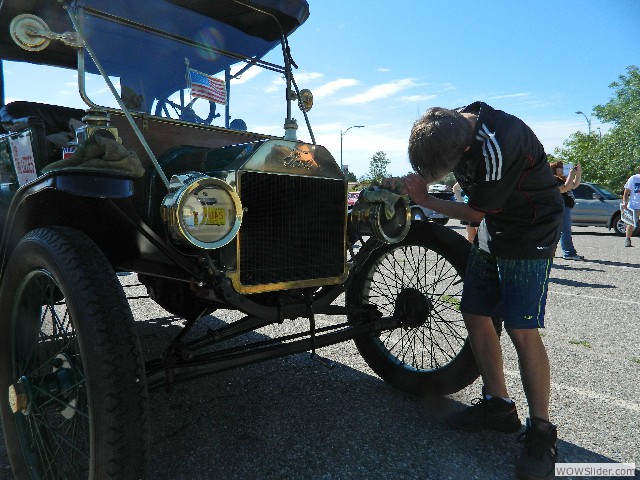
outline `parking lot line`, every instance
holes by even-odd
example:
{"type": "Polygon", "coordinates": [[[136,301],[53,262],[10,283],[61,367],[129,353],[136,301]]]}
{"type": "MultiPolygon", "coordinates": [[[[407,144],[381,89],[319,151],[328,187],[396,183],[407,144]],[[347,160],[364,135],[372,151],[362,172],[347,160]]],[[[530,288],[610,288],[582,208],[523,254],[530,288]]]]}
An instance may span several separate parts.
{"type": "MultiPolygon", "coordinates": [[[[552,390],[554,389],[563,390],[589,399],[595,401],[608,404],[613,404],[621,408],[635,412],[640,412],[640,404],[633,402],[605,395],[601,392],[597,392],[576,387],[560,383],[554,381],[552,385],[552,390]]],[[[505,375],[510,377],[520,379],[520,372],[512,370],[505,369],[505,375]]]]}
{"type": "Polygon", "coordinates": [[[553,294],[553,295],[557,294],[561,295],[574,296],[584,298],[594,299],[600,301],[606,301],[618,303],[623,303],[636,305],[640,305],[640,301],[628,300],[618,299],[620,298],[614,298],[603,296],[585,295],[577,293],[561,292],[561,291],[549,289],[549,294],[553,294]]]}

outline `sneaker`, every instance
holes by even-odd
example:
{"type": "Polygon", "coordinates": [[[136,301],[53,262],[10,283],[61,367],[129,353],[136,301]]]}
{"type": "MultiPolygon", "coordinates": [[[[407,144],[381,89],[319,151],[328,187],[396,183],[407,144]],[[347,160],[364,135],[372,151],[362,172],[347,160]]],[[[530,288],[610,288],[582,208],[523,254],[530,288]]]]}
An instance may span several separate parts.
{"type": "Polygon", "coordinates": [[[485,393],[485,389],[483,386],[482,391],[482,398],[477,398],[472,401],[472,405],[458,412],[453,413],[447,417],[447,422],[451,427],[462,430],[471,431],[476,431],[487,429],[511,433],[517,432],[521,428],[521,423],[517,413],[515,403],[507,401],[499,397],[494,397],[487,399],[485,393]]]}
{"type": "Polygon", "coordinates": [[[518,438],[518,442],[522,443],[522,447],[520,456],[516,464],[516,475],[519,480],[539,480],[555,478],[555,465],[557,458],[557,433],[556,426],[548,422],[534,417],[526,420],[526,429],[518,438]]]}
{"type": "Polygon", "coordinates": [[[563,259],[568,260],[584,260],[584,256],[579,255],[575,254],[577,255],[573,255],[563,256],[563,259]]]}
{"type": "Polygon", "coordinates": [[[625,243],[625,247],[632,247],[633,245],[631,243],[631,239],[629,238],[627,238],[625,243]]]}

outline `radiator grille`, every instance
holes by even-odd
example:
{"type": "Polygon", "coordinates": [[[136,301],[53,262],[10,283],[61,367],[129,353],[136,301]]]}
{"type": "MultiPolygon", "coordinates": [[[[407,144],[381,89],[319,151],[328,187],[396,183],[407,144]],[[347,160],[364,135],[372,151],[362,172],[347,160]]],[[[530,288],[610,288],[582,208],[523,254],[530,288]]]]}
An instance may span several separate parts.
{"type": "Polygon", "coordinates": [[[241,201],[245,210],[239,236],[240,260],[240,284],[250,286],[333,277],[343,275],[346,260],[344,247],[346,194],[344,182],[340,180],[251,172],[243,172],[240,181],[241,201]]]}

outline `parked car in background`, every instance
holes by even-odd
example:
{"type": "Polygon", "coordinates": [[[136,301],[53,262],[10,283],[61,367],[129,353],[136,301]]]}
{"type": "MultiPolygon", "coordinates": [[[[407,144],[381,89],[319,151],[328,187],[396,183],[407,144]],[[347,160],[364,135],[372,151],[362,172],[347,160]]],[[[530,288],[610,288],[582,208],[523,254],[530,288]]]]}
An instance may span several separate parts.
{"type": "Polygon", "coordinates": [[[360,191],[352,191],[347,193],[347,204],[348,208],[352,207],[356,202],[358,199],[360,195],[360,191]]]}
{"type": "MultiPolygon", "coordinates": [[[[620,209],[621,197],[596,183],[586,182],[582,182],[573,192],[576,201],[572,214],[572,226],[599,226],[613,229],[614,233],[619,236],[625,236],[626,224],[621,220],[620,209]]],[[[638,228],[634,234],[638,235],[638,228]]]]}
{"type": "MultiPolygon", "coordinates": [[[[436,223],[443,225],[447,224],[449,220],[448,216],[417,204],[412,201],[410,203],[411,208],[412,220],[417,221],[426,220],[430,220],[436,223]]],[[[456,202],[452,188],[446,185],[437,184],[429,185],[428,193],[438,198],[456,202]]]]}

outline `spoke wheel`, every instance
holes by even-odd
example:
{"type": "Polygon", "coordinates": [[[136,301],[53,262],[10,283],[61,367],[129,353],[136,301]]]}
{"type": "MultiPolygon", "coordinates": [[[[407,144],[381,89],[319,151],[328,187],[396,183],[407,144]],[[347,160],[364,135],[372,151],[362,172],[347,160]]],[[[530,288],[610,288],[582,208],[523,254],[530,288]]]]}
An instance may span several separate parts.
{"type": "Polygon", "coordinates": [[[0,321],[0,406],[7,450],[16,479],[133,479],[142,477],[147,453],[147,401],[143,362],[138,341],[133,330],[133,317],[115,273],[102,253],[90,239],[78,231],[62,228],[37,229],[26,236],[15,249],[4,273],[0,296],[0,307],[4,313],[0,321]]]}
{"type": "Polygon", "coordinates": [[[202,116],[194,110],[194,106],[198,98],[194,98],[187,102],[188,92],[185,90],[179,90],[166,97],[163,98],[158,101],[155,108],[155,116],[170,118],[206,125],[210,125],[214,119],[222,116],[216,113],[216,103],[201,99],[198,105],[202,103],[209,103],[208,107],[202,107],[202,116]]]}
{"type": "Polygon", "coordinates": [[[403,327],[373,335],[360,337],[354,341],[365,361],[380,377],[393,386],[409,393],[441,395],[456,392],[473,382],[479,375],[467,336],[467,332],[459,307],[463,284],[462,277],[466,267],[470,245],[461,235],[431,222],[414,223],[406,238],[400,243],[380,247],[368,260],[357,274],[347,293],[347,304],[356,306],[375,305],[383,315],[404,319],[403,327]]]}

